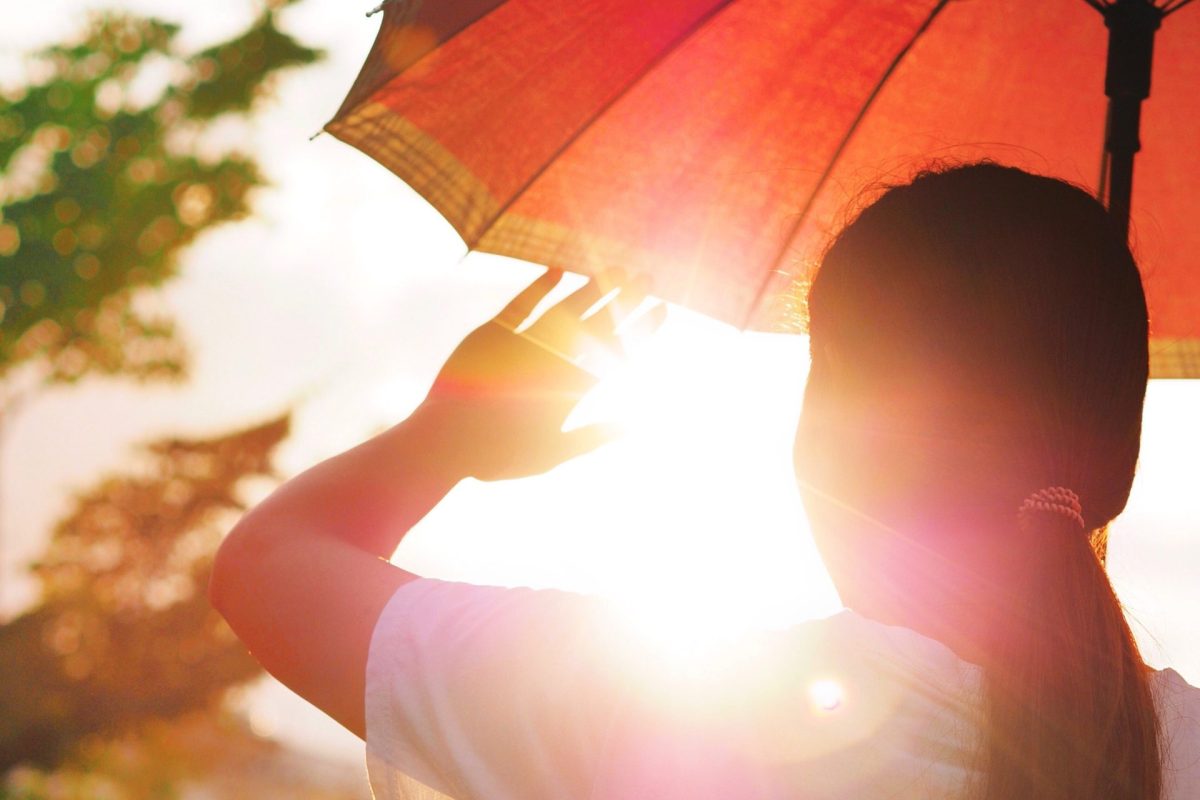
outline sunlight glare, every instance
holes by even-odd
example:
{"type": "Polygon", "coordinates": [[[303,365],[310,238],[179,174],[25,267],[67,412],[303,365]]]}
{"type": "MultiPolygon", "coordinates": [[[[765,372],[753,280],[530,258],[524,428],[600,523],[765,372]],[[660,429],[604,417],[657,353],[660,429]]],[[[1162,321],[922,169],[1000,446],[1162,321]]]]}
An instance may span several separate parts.
{"type": "Polygon", "coordinates": [[[675,661],[714,655],[736,638],[754,629],[783,627],[840,607],[808,536],[791,472],[791,444],[807,360],[802,337],[743,333],[673,307],[667,323],[599,384],[568,422],[568,427],[594,421],[614,422],[627,431],[629,446],[622,459],[627,470],[642,470],[628,481],[644,487],[641,497],[623,498],[643,534],[628,548],[613,544],[611,573],[622,577],[605,590],[626,612],[632,628],[654,643],[651,650],[675,661]]]}

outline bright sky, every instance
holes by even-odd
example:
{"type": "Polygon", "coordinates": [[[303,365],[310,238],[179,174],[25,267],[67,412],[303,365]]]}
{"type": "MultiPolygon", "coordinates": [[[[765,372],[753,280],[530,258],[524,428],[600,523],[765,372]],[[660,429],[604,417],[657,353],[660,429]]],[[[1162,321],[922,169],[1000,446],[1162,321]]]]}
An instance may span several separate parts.
{"type": "MultiPolygon", "coordinates": [[[[374,2],[306,0],[287,12],[286,27],[305,42],[328,49],[328,61],[281,81],[277,101],[250,129],[227,128],[220,138],[249,140],[275,185],[259,194],[257,218],[210,233],[186,255],[182,276],[166,294],[195,355],[191,379],[185,387],[148,389],[99,380],[43,396],[16,420],[0,451],[1,608],[11,613],[30,597],[18,568],[39,552],[45,531],[66,510],[71,492],[89,486],[97,474],[127,465],[133,444],[169,434],[206,435],[254,423],[296,404],[295,434],[280,451],[281,468],[290,475],[400,419],[419,401],[441,361],[467,331],[487,317],[540,269],[494,257],[463,255],[462,244],[438,215],[385,170],[327,135],[308,141],[337,107],[368,49],[378,23],[362,15],[374,2]]],[[[631,428],[625,439],[543,477],[502,484],[465,483],[412,532],[401,547],[396,562],[423,574],[481,582],[522,583],[594,591],[632,588],[660,599],[663,620],[688,597],[728,614],[732,596],[745,614],[778,623],[834,609],[837,601],[811,546],[790,476],[791,437],[804,377],[806,342],[800,337],[745,335],[676,308],[662,330],[623,371],[600,387],[579,415],[619,415],[631,428]]],[[[1110,558],[1115,582],[1133,617],[1151,663],[1174,666],[1193,683],[1200,683],[1200,631],[1194,573],[1200,558],[1200,507],[1195,460],[1200,450],[1200,381],[1152,383],[1148,400],[1141,469],[1129,509],[1116,525],[1110,558]]],[[[20,76],[19,52],[69,34],[94,4],[85,0],[51,0],[10,12],[0,33],[0,82],[20,76]]],[[[361,745],[277,687],[264,688],[250,698],[254,720],[306,746],[361,757],[361,745]]],[[[255,13],[251,0],[125,0],[117,5],[183,22],[183,45],[199,48],[240,29],[255,13]]]]}

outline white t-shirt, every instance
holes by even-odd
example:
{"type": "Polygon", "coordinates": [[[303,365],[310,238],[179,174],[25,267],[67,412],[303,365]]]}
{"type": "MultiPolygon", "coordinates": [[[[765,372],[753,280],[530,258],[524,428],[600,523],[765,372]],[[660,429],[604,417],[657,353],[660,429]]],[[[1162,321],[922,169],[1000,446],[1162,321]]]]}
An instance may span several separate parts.
{"type": "MultiPolygon", "coordinates": [[[[636,626],[599,598],[551,590],[505,589],[421,579],[399,588],[381,615],[371,643],[366,676],[366,738],[369,779],[377,800],[469,800],[704,799],[881,798],[920,800],[962,798],[980,776],[977,744],[981,670],[939,643],[907,629],[885,626],[848,611],[781,631],[757,633],[675,659],[635,632],[636,626]]],[[[1152,673],[1163,724],[1165,800],[1200,798],[1200,693],[1171,669],[1152,673]]]]}

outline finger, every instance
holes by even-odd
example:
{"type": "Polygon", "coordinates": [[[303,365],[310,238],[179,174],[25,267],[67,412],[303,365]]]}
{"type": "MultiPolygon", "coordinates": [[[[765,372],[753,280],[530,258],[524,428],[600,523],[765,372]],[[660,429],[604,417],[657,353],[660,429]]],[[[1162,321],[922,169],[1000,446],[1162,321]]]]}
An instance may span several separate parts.
{"type": "Polygon", "coordinates": [[[619,317],[614,311],[612,301],[599,308],[595,313],[582,321],[581,326],[583,331],[594,340],[598,340],[606,346],[619,347],[620,343],[616,333],[619,322],[619,317]]]}
{"type": "Polygon", "coordinates": [[[616,324],[611,313],[607,310],[611,304],[605,300],[618,284],[613,281],[623,276],[619,270],[610,270],[592,277],[582,286],[539,318],[526,332],[554,345],[557,350],[572,354],[572,361],[586,355],[583,351],[595,349],[592,345],[598,345],[602,348],[618,348],[619,344],[614,332],[616,324]],[[584,317],[592,308],[597,306],[597,311],[584,317]]]}
{"type": "Polygon", "coordinates": [[[510,329],[518,327],[530,314],[534,309],[553,289],[563,276],[563,269],[552,267],[523,290],[496,315],[495,321],[510,329]]]}
{"type": "Polygon", "coordinates": [[[630,318],[647,297],[651,284],[650,278],[645,275],[639,275],[626,285],[622,286],[620,293],[614,299],[612,312],[616,319],[618,325],[630,318]]]}
{"type": "Polygon", "coordinates": [[[605,295],[606,299],[584,321],[584,329],[593,336],[602,338],[611,344],[620,347],[616,337],[616,332],[624,322],[632,316],[645,297],[645,290],[648,285],[648,280],[639,278],[628,285],[618,283],[619,291],[615,294],[605,295]]]}
{"type": "Polygon", "coordinates": [[[599,306],[585,320],[585,328],[591,335],[603,338],[614,344],[618,344],[615,339],[615,332],[635,311],[643,301],[650,284],[649,278],[645,276],[637,276],[632,282],[626,283],[624,270],[617,268],[606,271],[596,278],[602,295],[599,306]]]}
{"type": "Polygon", "coordinates": [[[600,301],[606,292],[601,289],[600,281],[593,276],[585,284],[570,295],[557,307],[561,310],[568,313],[575,317],[580,317],[593,306],[600,301]]]}
{"type": "Polygon", "coordinates": [[[634,347],[639,342],[647,338],[655,332],[667,318],[668,308],[665,303],[660,302],[621,329],[620,337],[627,347],[634,347]]]}
{"type": "Polygon", "coordinates": [[[580,427],[564,433],[561,442],[558,453],[558,459],[560,463],[587,453],[615,440],[621,435],[620,427],[612,424],[598,423],[580,427]]]}

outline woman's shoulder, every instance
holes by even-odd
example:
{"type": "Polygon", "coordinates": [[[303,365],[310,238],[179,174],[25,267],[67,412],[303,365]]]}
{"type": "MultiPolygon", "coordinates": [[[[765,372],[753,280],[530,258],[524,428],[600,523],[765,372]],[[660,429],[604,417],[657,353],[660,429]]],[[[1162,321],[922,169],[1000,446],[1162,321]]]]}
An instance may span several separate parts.
{"type": "Polygon", "coordinates": [[[1176,669],[1169,668],[1151,670],[1151,683],[1161,703],[1174,707],[1195,709],[1200,707],[1200,687],[1190,684],[1176,669]]]}
{"type": "Polygon", "coordinates": [[[975,777],[978,730],[980,668],[963,660],[943,644],[906,628],[887,625],[845,609],[828,617],[810,620],[751,639],[749,665],[728,684],[740,693],[730,714],[718,716],[724,731],[738,732],[737,741],[769,786],[787,788],[778,796],[937,798],[958,796],[959,790],[975,777]]]}
{"type": "Polygon", "coordinates": [[[1200,796],[1200,689],[1190,684],[1173,668],[1151,671],[1151,685],[1156,699],[1160,720],[1160,740],[1164,773],[1164,800],[1179,800],[1200,796]]]}

